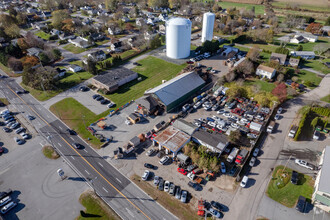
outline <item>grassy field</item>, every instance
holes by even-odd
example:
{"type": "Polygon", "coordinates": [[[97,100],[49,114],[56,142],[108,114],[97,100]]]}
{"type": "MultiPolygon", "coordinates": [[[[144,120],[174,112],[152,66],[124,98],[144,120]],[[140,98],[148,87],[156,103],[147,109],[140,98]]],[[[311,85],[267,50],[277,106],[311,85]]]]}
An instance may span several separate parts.
{"type": "Polygon", "coordinates": [[[330,103],[330,94],[326,96],[321,98],[321,102],[322,101],[330,103]]]}
{"type": "MultiPolygon", "coordinates": [[[[151,197],[159,203],[176,216],[180,219],[181,219],[197,220],[201,218],[197,215],[196,211],[191,208],[189,204],[184,204],[167,193],[163,191],[159,191],[157,188],[146,182],[140,180],[142,178],[137,175],[132,175],[131,180],[136,184],[145,192],[151,197]]],[[[189,202],[193,204],[193,200],[189,202]]]]}
{"type": "Polygon", "coordinates": [[[248,86],[255,85],[256,85],[260,87],[260,90],[267,92],[270,92],[276,87],[275,84],[266,82],[266,81],[261,80],[257,79],[253,80],[247,80],[243,83],[246,85],[250,85],[248,86]]]}
{"type": "Polygon", "coordinates": [[[326,1],[324,0],[313,1],[311,0],[277,0],[271,4],[273,5],[273,6],[281,8],[286,8],[288,4],[289,5],[295,5],[293,4],[299,5],[300,10],[301,9],[304,9],[312,11],[319,11],[326,12],[330,12],[330,8],[326,6],[328,6],[326,1]]]}
{"type": "Polygon", "coordinates": [[[330,72],[329,68],[323,64],[326,62],[330,62],[330,58],[327,59],[321,60],[320,59],[312,60],[303,61],[303,66],[309,68],[311,68],[317,71],[321,72],[325,74],[329,74],[330,72]]]}
{"type": "Polygon", "coordinates": [[[313,86],[309,88],[311,88],[312,89],[318,86],[322,80],[323,79],[314,73],[304,70],[300,70],[300,72],[299,74],[295,74],[293,68],[289,68],[289,73],[288,71],[289,77],[290,78],[297,76],[298,78],[298,83],[303,83],[303,84],[309,81],[313,83],[313,86]]]}
{"type": "Polygon", "coordinates": [[[83,48],[77,47],[70,43],[70,44],[65,45],[63,48],[64,49],[69,51],[75,54],[78,54],[88,50],[88,48],[83,48]]]}
{"type": "Polygon", "coordinates": [[[5,98],[0,98],[0,101],[6,105],[9,105],[10,104],[8,100],[5,98]]]}
{"type": "Polygon", "coordinates": [[[108,39],[101,41],[94,42],[97,43],[95,44],[99,46],[109,42],[111,40],[106,40],[108,39]]]}
{"type": "Polygon", "coordinates": [[[116,91],[112,94],[105,96],[115,102],[117,106],[121,106],[131,100],[134,100],[142,96],[146,90],[152,88],[161,84],[163,80],[168,80],[176,76],[187,64],[179,65],[173,64],[157,58],[150,56],[139,61],[140,66],[133,69],[133,71],[137,72],[142,79],[141,81],[135,80],[128,83],[122,86],[116,91]]]}
{"type": "Polygon", "coordinates": [[[299,46],[297,45],[301,45],[303,47],[303,51],[314,51],[314,48],[317,44],[322,43],[328,43],[326,44],[330,43],[330,42],[327,38],[323,37],[319,37],[317,42],[312,42],[297,44],[292,43],[288,43],[287,42],[286,47],[294,50],[299,46]]]}
{"type": "Polygon", "coordinates": [[[275,168],[273,173],[272,178],[269,183],[268,188],[266,193],[269,197],[285,206],[289,207],[290,208],[294,207],[295,204],[299,196],[301,195],[307,198],[307,199],[311,199],[312,193],[313,193],[314,181],[313,181],[311,176],[306,175],[302,174],[299,174],[298,179],[298,184],[296,185],[292,184],[290,181],[292,170],[288,168],[284,169],[289,175],[289,180],[288,182],[284,187],[280,188],[277,187],[277,183],[279,179],[279,175],[281,175],[284,168],[283,166],[279,166],[275,168]]]}
{"type": "Polygon", "coordinates": [[[227,8],[225,9],[236,7],[238,9],[242,8],[251,9],[254,7],[255,7],[255,14],[258,15],[263,15],[264,13],[264,7],[263,5],[251,4],[242,3],[228,2],[223,2],[225,1],[217,3],[223,8],[227,8]]]}
{"type": "Polygon", "coordinates": [[[43,31],[39,31],[35,33],[35,35],[43,39],[48,40],[49,40],[49,39],[51,35],[46,33],[43,31]]]}
{"type": "Polygon", "coordinates": [[[45,157],[46,157],[50,159],[55,159],[59,158],[59,155],[54,151],[53,147],[49,146],[43,146],[42,151],[45,157]]]}
{"type": "Polygon", "coordinates": [[[90,191],[82,193],[79,199],[80,203],[85,207],[85,211],[80,211],[80,215],[75,219],[78,220],[120,220],[120,217],[106,204],[96,195],[93,192],[90,191]]]}

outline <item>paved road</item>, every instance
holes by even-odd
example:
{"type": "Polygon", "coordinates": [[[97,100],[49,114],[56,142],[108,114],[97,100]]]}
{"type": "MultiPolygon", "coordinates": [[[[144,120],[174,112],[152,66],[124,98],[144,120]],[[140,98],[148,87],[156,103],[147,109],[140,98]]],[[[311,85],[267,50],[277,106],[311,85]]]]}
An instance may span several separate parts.
{"type": "Polygon", "coordinates": [[[153,200],[106,161],[81,139],[77,136],[71,136],[66,134],[66,125],[61,122],[51,113],[46,109],[29,94],[25,94],[18,96],[14,91],[23,89],[13,79],[9,78],[0,80],[0,88],[6,97],[10,102],[15,104],[20,111],[33,115],[37,117],[33,122],[35,127],[44,138],[49,140],[71,167],[82,177],[92,180],[87,183],[93,187],[101,198],[124,219],[177,219],[174,216],[153,200]],[[71,143],[81,143],[85,148],[77,150],[73,147],[71,143]]]}

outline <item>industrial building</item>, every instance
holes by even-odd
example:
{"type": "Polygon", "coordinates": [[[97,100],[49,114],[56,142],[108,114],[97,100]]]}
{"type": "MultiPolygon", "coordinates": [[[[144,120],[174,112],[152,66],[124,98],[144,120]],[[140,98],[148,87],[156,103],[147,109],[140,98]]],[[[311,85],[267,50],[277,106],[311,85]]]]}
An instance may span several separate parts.
{"type": "Polygon", "coordinates": [[[212,41],[213,37],[213,33],[215,17],[215,14],[210,12],[206,12],[208,13],[204,13],[203,18],[202,36],[202,37],[201,41],[203,42],[208,41],[212,41]]]}
{"type": "Polygon", "coordinates": [[[330,186],[329,182],[330,178],[330,146],[326,146],[324,150],[320,159],[320,164],[321,168],[318,173],[317,177],[315,181],[314,190],[314,192],[312,196],[313,205],[329,213],[330,211],[330,186]]]}
{"type": "Polygon", "coordinates": [[[172,126],[169,126],[159,134],[153,139],[153,144],[159,146],[159,150],[162,150],[162,148],[165,148],[167,154],[171,152],[173,153],[173,157],[175,157],[180,150],[190,141],[190,136],[187,134],[179,130],[172,126]]]}
{"type": "Polygon", "coordinates": [[[111,69],[113,70],[107,70],[107,72],[101,75],[95,76],[92,80],[92,84],[97,88],[106,90],[107,93],[111,93],[115,91],[121,86],[137,78],[138,74],[135,72],[126,68],[120,67],[122,68],[111,69]]]}
{"type": "Polygon", "coordinates": [[[190,56],[191,32],[191,21],[188,19],[178,17],[174,17],[166,21],[166,56],[173,59],[181,59],[186,58],[190,56]]]}
{"type": "Polygon", "coordinates": [[[197,73],[193,72],[189,72],[180,75],[154,88],[146,91],[144,95],[152,95],[158,102],[162,106],[163,106],[166,111],[169,112],[173,110],[183,104],[188,98],[192,96],[204,86],[205,82],[197,73]]]}
{"type": "Polygon", "coordinates": [[[192,136],[192,140],[197,143],[201,145],[205,146],[213,152],[221,154],[226,148],[229,144],[229,142],[226,135],[215,133],[209,133],[203,130],[197,130],[192,136]]]}

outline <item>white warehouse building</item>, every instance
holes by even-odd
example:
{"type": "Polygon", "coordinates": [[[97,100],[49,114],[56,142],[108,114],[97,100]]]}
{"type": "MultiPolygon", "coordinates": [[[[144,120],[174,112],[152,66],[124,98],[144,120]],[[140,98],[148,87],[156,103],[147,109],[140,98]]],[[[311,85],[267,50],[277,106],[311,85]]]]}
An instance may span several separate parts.
{"type": "Polygon", "coordinates": [[[190,55],[191,33],[191,21],[188,19],[177,17],[173,17],[175,18],[172,18],[166,22],[166,56],[173,59],[180,59],[188,57],[190,55]]]}
{"type": "Polygon", "coordinates": [[[206,12],[208,13],[204,13],[203,18],[202,36],[202,40],[200,41],[204,42],[208,40],[208,41],[212,41],[213,37],[213,33],[215,17],[215,14],[210,12],[206,12]]]}

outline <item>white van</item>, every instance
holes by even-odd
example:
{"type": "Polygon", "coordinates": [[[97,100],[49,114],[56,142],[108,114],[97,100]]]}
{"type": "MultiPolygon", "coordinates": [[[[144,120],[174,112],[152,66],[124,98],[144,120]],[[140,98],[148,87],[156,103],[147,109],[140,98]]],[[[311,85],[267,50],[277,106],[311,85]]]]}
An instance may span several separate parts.
{"type": "Polygon", "coordinates": [[[246,185],[249,179],[248,176],[244,176],[240,184],[240,186],[244,188],[246,185]]]}

